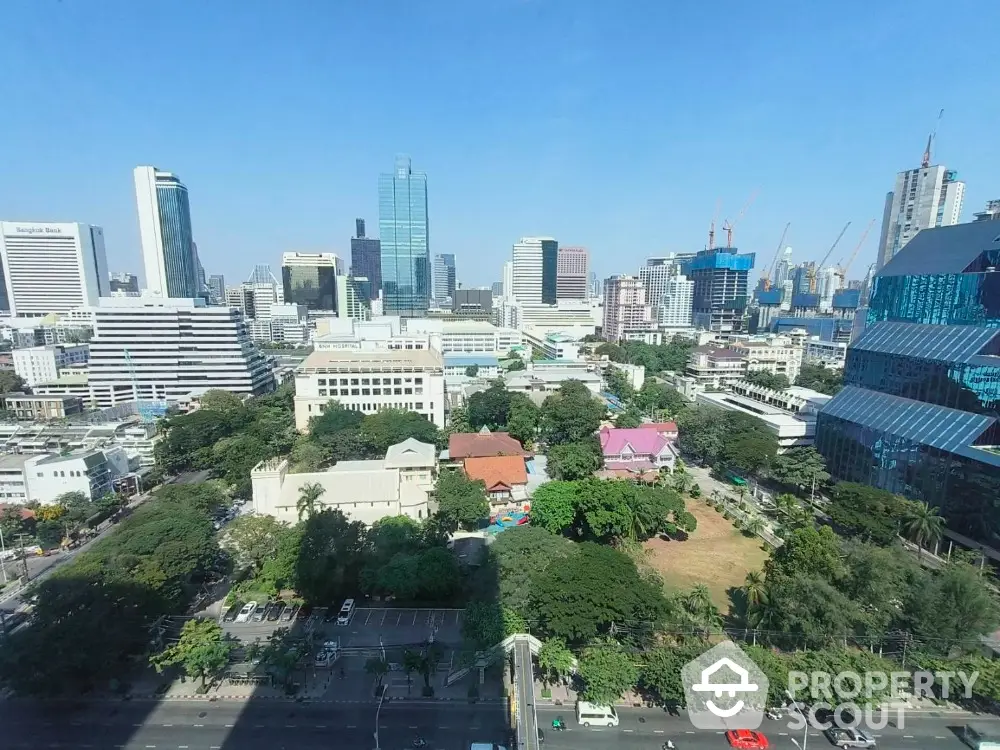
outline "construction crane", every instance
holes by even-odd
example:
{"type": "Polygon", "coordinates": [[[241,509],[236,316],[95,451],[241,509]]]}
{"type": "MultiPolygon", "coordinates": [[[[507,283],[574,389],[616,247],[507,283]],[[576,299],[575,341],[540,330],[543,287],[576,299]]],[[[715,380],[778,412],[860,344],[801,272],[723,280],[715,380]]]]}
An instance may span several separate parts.
{"type": "Polygon", "coordinates": [[[852,222],[848,221],[843,228],[833,244],[819,263],[810,268],[808,272],[809,288],[810,294],[815,294],[817,289],[817,276],[820,270],[823,268],[833,251],[837,246],[852,222]]]}
{"type": "Polygon", "coordinates": [[[727,218],[722,227],[727,234],[727,247],[733,247],[732,241],[733,237],[733,231],[735,227],[743,217],[756,198],[759,190],[754,190],[750,197],[739,213],[736,219],[732,222],[727,218]]]}
{"type": "Polygon", "coordinates": [[[715,225],[721,210],[721,199],[717,199],[715,210],[710,226],[708,237],[708,244],[707,249],[711,250],[714,249],[715,237],[715,225]]]}
{"type": "Polygon", "coordinates": [[[932,145],[934,140],[936,139],[937,131],[943,115],[944,109],[942,108],[939,113],[935,126],[928,138],[927,146],[923,155],[921,167],[926,169],[930,165],[932,145]]]}
{"type": "Polygon", "coordinates": [[[774,258],[770,267],[765,273],[763,280],[764,284],[764,290],[768,292],[771,288],[778,260],[782,250],[788,230],[792,222],[788,222],[785,226],[778,244],[774,258]]]}
{"type": "Polygon", "coordinates": [[[839,263],[837,264],[841,269],[845,283],[849,269],[866,239],[876,220],[873,218],[866,227],[860,239],[850,255],[846,264],[839,263]]]}

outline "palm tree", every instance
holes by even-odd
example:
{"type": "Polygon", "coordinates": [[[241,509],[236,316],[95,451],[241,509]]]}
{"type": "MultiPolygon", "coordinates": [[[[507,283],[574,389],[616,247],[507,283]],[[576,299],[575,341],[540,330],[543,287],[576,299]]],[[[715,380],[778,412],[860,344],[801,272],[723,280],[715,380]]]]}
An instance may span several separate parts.
{"type": "Polygon", "coordinates": [[[309,483],[300,487],[300,491],[296,506],[299,520],[310,517],[315,513],[317,502],[324,493],[326,488],[317,483],[309,483]]]}
{"type": "Polygon", "coordinates": [[[697,584],[682,600],[682,606],[695,629],[707,636],[715,629],[721,628],[723,621],[722,615],[712,600],[710,590],[703,584],[697,584]]]}
{"type": "Polygon", "coordinates": [[[743,588],[748,608],[752,611],[758,608],[765,601],[767,597],[764,577],[762,573],[758,571],[751,571],[746,576],[743,588]]]}
{"type": "Polygon", "coordinates": [[[413,672],[422,670],[423,659],[422,655],[418,652],[410,649],[406,649],[403,654],[403,668],[406,674],[408,683],[408,694],[410,693],[411,681],[411,676],[413,672]]]}
{"type": "Polygon", "coordinates": [[[916,501],[908,504],[903,521],[903,533],[917,543],[921,556],[923,548],[930,548],[932,544],[936,545],[942,539],[945,521],[938,513],[937,509],[922,501],[916,501]]]}
{"type": "Polygon", "coordinates": [[[765,528],[765,523],[758,515],[750,515],[745,523],[743,527],[746,533],[751,536],[756,536],[761,534],[765,528]]]}

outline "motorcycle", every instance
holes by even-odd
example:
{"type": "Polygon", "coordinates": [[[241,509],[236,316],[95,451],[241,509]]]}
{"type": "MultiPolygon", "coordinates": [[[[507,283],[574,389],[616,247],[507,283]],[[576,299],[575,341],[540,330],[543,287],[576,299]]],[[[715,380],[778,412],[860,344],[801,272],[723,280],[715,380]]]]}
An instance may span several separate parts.
{"type": "Polygon", "coordinates": [[[781,720],[781,714],[779,710],[773,709],[768,709],[765,713],[766,718],[773,720],[781,720]]]}
{"type": "Polygon", "coordinates": [[[424,748],[428,747],[427,741],[421,738],[418,738],[412,741],[412,747],[417,748],[424,748]]]}
{"type": "Polygon", "coordinates": [[[552,721],[552,729],[555,731],[562,731],[566,729],[565,723],[562,717],[558,717],[552,721]]]}
{"type": "Polygon", "coordinates": [[[667,740],[663,745],[661,750],[676,750],[675,744],[671,740],[667,740]]]}

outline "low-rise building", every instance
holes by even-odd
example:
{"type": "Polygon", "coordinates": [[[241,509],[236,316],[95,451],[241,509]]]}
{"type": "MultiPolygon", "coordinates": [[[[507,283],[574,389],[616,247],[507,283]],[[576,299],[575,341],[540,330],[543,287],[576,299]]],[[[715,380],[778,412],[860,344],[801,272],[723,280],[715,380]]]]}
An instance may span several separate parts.
{"type": "Polygon", "coordinates": [[[303,432],[307,430],[310,418],[321,415],[329,401],[336,401],[346,408],[369,414],[388,408],[404,409],[422,414],[441,429],[445,426],[444,363],[441,354],[433,349],[421,350],[391,350],[369,351],[347,350],[315,351],[304,360],[296,372],[294,401],[296,428],[303,432]]]}
{"type": "Polygon", "coordinates": [[[814,335],[804,342],[803,363],[823,366],[834,369],[844,369],[848,345],[845,341],[825,341],[814,335]]]}
{"type": "Polygon", "coordinates": [[[525,342],[535,351],[539,352],[548,360],[563,360],[576,361],[581,359],[581,348],[585,346],[583,339],[587,334],[588,329],[581,330],[549,331],[529,326],[523,332],[525,342]]]}
{"type": "Polygon", "coordinates": [[[349,518],[369,525],[385,517],[404,515],[417,520],[425,519],[434,509],[431,499],[436,475],[436,447],[411,438],[389,448],[384,459],[364,461],[343,461],[323,471],[291,474],[288,459],[269,459],[258,464],[251,472],[254,512],[275,517],[279,522],[294,523],[300,519],[299,502],[303,487],[317,484],[322,490],[315,504],[315,510],[334,509],[340,511],[349,518]]]}
{"type": "Polygon", "coordinates": [[[28,456],[23,463],[23,472],[26,500],[46,504],[53,504],[60,495],[70,492],[80,492],[90,499],[96,499],[112,492],[114,480],[129,473],[130,463],[126,453],[122,447],[109,447],[102,449],[93,449],[61,454],[47,454],[28,456]]]}
{"type": "Polygon", "coordinates": [[[444,376],[454,376],[465,375],[469,372],[469,368],[474,368],[474,377],[491,379],[497,377],[500,370],[497,355],[444,355],[444,376]]]}
{"type": "Polygon", "coordinates": [[[28,502],[28,492],[24,469],[26,462],[33,456],[21,454],[0,455],[0,504],[9,505],[22,505],[28,502]]]}
{"type": "Polygon", "coordinates": [[[18,421],[45,421],[53,419],[62,419],[72,415],[83,413],[84,409],[83,401],[80,397],[64,395],[35,395],[19,393],[11,393],[0,396],[0,401],[5,409],[13,413],[18,421]]]}
{"type": "Polygon", "coordinates": [[[75,374],[73,375],[65,375],[49,382],[39,383],[32,388],[33,394],[48,396],[66,396],[79,398],[88,407],[94,406],[96,402],[89,381],[89,374],[75,374]]]}
{"type": "Polygon", "coordinates": [[[603,379],[600,374],[589,371],[562,372],[533,368],[528,370],[509,372],[503,375],[507,390],[511,392],[525,393],[530,397],[537,394],[542,399],[547,395],[558,391],[567,380],[577,380],[584,384],[595,396],[601,392],[603,385],[603,379]]]}
{"type": "Polygon", "coordinates": [[[816,416],[806,411],[797,414],[735,393],[702,392],[697,394],[695,403],[741,412],[759,418],[776,437],[780,452],[789,448],[812,445],[815,438],[816,416]]]}
{"type": "Polygon", "coordinates": [[[712,389],[719,390],[731,383],[742,379],[746,371],[746,356],[736,349],[713,345],[703,345],[695,348],[690,355],[685,374],[691,379],[696,390],[712,389]]]}
{"type": "Polygon", "coordinates": [[[501,510],[519,509],[528,500],[527,487],[527,474],[524,456],[500,456],[473,457],[463,460],[463,467],[466,474],[470,479],[483,481],[490,501],[492,515],[501,510]]]}
{"type": "Polygon", "coordinates": [[[676,450],[670,440],[655,429],[639,428],[621,428],[603,427],[599,434],[605,470],[615,472],[627,472],[640,475],[645,472],[666,469],[672,472],[676,461],[676,450]]]}
{"type": "Polygon", "coordinates": [[[784,336],[770,336],[764,339],[754,339],[731,343],[730,348],[746,360],[746,372],[766,372],[787,377],[791,384],[798,376],[802,361],[803,351],[800,346],[795,346],[789,338],[784,336]]]}
{"type": "Polygon", "coordinates": [[[89,345],[85,343],[79,344],[55,344],[14,349],[12,353],[15,373],[30,387],[58,378],[65,367],[86,364],[89,358],[89,345]]]}
{"type": "Polygon", "coordinates": [[[524,449],[521,443],[506,432],[496,431],[491,431],[484,426],[478,433],[455,433],[449,436],[449,445],[446,456],[441,456],[453,462],[473,458],[503,456],[531,457],[532,453],[524,449]]]}

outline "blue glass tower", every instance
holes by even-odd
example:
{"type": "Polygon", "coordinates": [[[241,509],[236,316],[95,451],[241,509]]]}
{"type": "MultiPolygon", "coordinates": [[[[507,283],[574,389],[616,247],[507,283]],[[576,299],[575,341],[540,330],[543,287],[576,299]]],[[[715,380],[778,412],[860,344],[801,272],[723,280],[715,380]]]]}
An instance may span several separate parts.
{"type": "Polygon", "coordinates": [[[138,214],[147,290],[164,297],[191,298],[201,295],[202,286],[199,280],[199,263],[192,230],[188,190],[176,175],[148,166],[139,166],[134,171],[138,214]]]}
{"type": "Polygon", "coordinates": [[[694,283],[693,322],[698,327],[717,332],[737,333],[745,331],[747,326],[748,276],[754,264],[755,257],[753,253],[739,254],[737,249],[725,247],[702,250],[693,256],[682,261],[681,267],[685,276],[694,283]]]}
{"type": "Polygon", "coordinates": [[[429,249],[427,175],[422,172],[413,172],[409,157],[397,157],[394,172],[390,174],[382,173],[379,178],[379,219],[381,250],[381,278],[384,314],[408,317],[420,317],[426,314],[431,296],[431,273],[429,249]]]}
{"type": "Polygon", "coordinates": [[[952,528],[988,543],[1000,539],[1000,272],[1000,227],[989,221],[922,230],[874,276],[864,330],[847,352],[844,389],[824,407],[818,418],[816,447],[827,459],[829,469],[836,478],[869,484],[938,506],[952,528]]]}

